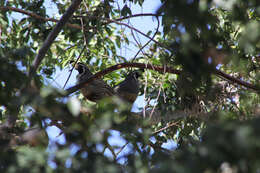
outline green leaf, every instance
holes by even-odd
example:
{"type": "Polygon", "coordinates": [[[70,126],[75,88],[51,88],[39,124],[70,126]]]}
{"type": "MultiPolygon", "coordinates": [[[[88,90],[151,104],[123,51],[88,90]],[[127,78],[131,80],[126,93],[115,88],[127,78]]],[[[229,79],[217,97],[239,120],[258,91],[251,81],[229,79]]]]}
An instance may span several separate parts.
{"type": "Polygon", "coordinates": [[[121,48],[121,37],[120,36],[116,36],[116,44],[118,48],[121,48]]]}

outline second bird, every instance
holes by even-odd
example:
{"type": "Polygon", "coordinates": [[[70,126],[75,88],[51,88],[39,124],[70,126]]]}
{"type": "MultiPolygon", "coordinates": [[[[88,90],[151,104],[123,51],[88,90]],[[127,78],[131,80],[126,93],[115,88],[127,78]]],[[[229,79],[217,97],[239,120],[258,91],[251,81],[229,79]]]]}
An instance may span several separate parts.
{"type": "Polygon", "coordinates": [[[118,84],[115,88],[116,93],[124,100],[130,103],[134,103],[138,95],[139,91],[139,83],[138,79],[141,75],[139,71],[132,71],[127,75],[125,80],[118,84]]]}

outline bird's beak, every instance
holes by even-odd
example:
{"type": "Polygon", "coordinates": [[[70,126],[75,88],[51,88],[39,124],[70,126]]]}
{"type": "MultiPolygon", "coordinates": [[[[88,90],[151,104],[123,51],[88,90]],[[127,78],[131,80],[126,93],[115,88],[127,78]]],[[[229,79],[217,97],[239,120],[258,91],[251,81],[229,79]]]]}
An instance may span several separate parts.
{"type": "Polygon", "coordinates": [[[76,62],[74,60],[70,60],[69,63],[71,64],[76,62]]]}
{"type": "Polygon", "coordinates": [[[75,64],[75,69],[78,70],[78,65],[79,67],[78,63],[76,64],[74,63],[77,63],[73,60],[69,61],[69,62],[73,67],[75,64]]]}

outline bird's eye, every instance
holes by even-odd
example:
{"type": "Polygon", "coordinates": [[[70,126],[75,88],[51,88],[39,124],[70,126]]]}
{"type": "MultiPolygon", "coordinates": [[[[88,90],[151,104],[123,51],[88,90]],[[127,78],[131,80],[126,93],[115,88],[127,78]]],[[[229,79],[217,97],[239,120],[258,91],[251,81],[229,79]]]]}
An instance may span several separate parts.
{"type": "Polygon", "coordinates": [[[136,79],[141,75],[137,72],[135,72],[134,75],[134,76],[136,79]]]}
{"type": "Polygon", "coordinates": [[[84,71],[84,67],[82,65],[78,65],[77,71],[78,69],[79,74],[82,74],[84,71]]]}

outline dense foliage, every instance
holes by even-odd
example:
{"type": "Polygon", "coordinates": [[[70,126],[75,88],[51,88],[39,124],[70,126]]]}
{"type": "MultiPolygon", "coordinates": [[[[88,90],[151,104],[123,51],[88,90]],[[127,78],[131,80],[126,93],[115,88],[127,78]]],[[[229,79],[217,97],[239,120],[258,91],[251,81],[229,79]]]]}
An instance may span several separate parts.
{"type": "MultiPolygon", "coordinates": [[[[260,2],[256,0],[229,0],[161,0],[156,12],[133,14],[133,7],[140,6],[145,9],[147,0],[87,0],[79,1],[79,6],[75,5],[75,10],[69,6],[77,1],[35,0],[12,1],[0,0],[0,142],[0,172],[163,172],[260,172],[260,138],[259,134],[260,98],[260,2]],[[68,96],[62,87],[54,87],[51,81],[55,81],[56,71],[72,68],[71,60],[83,62],[89,66],[93,73],[121,63],[127,63],[126,68],[117,67],[104,73],[103,79],[110,85],[114,86],[123,80],[125,74],[134,67],[147,67],[140,80],[141,86],[139,95],[143,95],[145,106],[138,114],[130,111],[131,105],[123,102],[117,97],[105,98],[96,104],[88,101],[77,91],[68,96]],[[140,28],[131,25],[131,20],[142,17],[155,19],[149,33],[140,28]],[[54,126],[60,129],[60,134],[66,138],[63,142],[49,140],[46,130],[54,126]],[[135,52],[132,57],[125,57],[121,52],[131,48],[135,52]],[[62,19],[66,24],[62,25],[62,19]]],[[[62,85],[67,81],[65,77],[62,85]]]]}

